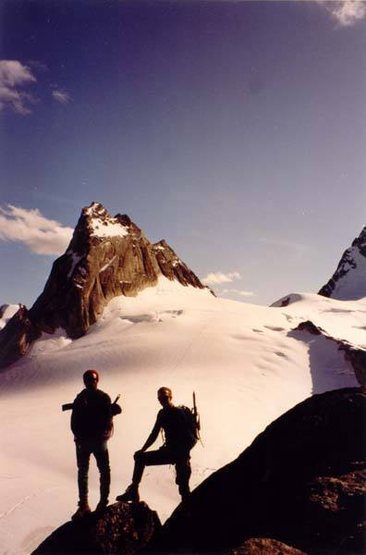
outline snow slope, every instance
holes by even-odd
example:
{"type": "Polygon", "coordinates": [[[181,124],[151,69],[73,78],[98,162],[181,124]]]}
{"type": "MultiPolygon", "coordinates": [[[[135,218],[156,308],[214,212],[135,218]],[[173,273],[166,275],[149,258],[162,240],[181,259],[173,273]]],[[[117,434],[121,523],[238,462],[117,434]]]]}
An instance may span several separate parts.
{"type": "MultiPolygon", "coordinates": [[[[111,502],[130,482],[133,465],[133,452],[143,444],[153,425],[159,408],[155,392],[162,384],[172,388],[176,404],[191,405],[192,391],[196,392],[202,424],[202,444],[198,444],[192,452],[192,487],[196,486],[212,472],[233,459],[275,418],[313,393],[356,384],[353,372],[334,341],[302,331],[293,331],[300,322],[309,319],[335,337],[360,346],[366,346],[365,312],[366,300],[345,302],[312,295],[292,295],[288,306],[264,307],[215,298],[208,291],[185,287],[161,277],[158,287],[148,288],[134,298],[118,297],[109,303],[100,321],[90,328],[86,336],[74,341],[66,338],[61,330],[53,336],[42,335],[28,356],[0,375],[1,416],[0,427],[2,445],[0,459],[0,552],[6,554],[28,554],[53,530],[69,519],[76,507],[77,495],[74,446],[69,426],[70,413],[61,412],[61,404],[72,401],[82,387],[82,374],[86,368],[98,368],[100,372],[100,388],[114,397],[120,392],[123,413],[115,418],[115,433],[109,444],[112,470],[111,502]]],[[[172,467],[147,468],[141,486],[141,497],[165,520],[180,501],[172,467]]],[[[91,504],[98,502],[98,476],[93,460],[90,471],[91,504]]]]}

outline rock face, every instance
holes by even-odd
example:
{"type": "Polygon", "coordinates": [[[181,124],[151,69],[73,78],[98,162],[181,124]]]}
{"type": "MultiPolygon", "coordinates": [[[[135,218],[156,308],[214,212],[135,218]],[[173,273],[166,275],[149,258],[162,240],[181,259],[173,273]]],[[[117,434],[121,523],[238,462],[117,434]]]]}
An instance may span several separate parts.
{"type": "Polygon", "coordinates": [[[164,240],[152,245],[137,225],[132,222],[128,216],[118,214],[113,218],[101,204],[93,203],[88,207],[83,209],[69,246],[64,254],[54,262],[50,275],[43,291],[29,311],[23,308],[16,318],[17,323],[9,321],[6,327],[0,333],[0,367],[4,367],[13,362],[27,351],[41,332],[54,333],[57,328],[63,328],[70,338],[78,338],[85,334],[89,327],[97,321],[107,303],[114,297],[119,295],[134,296],[146,287],[156,285],[161,274],[171,280],[176,280],[184,286],[190,285],[197,288],[205,288],[197,276],[184,264],[164,240]],[[17,330],[12,336],[6,329],[10,325],[17,330]],[[25,327],[21,323],[24,319],[25,327]]]}
{"type": "Polygon", "coordinates": [[[110,506],[102,513],[93,513],[77,521],[68,522],[54,532],[34,551],[32,555],[61,554],[74,554],[81,553],[92,555],[108,553],[132,555],[142,549],[162,527],[157,515],[144,502],[131,504],[125,503],[116,503],[110,506]]]}
{"type": "Polygon", "coordinates": [[[18,310],[0,332],[0,367],[6,367],[27,353],[34,341],[40,337],[41,332],[37,325],[36,326],[30,318],[29,312],[24,305],[20,305],[18,310]]]}
{"type": "MultiPolygon", "coordinates": [[[[306,553],[332,553],[352,554],[365,552],[366,512],[366,395],[354,388],[332,391],[311,397],[286,413],[266,428],[238,458],[209,477],[191,495],[187,503],[178,507],[163,527],[161,541],[152,547],[152,552],[176,552],[193,553],[228,552],[233,549],[239,554],[245,546],[245,541],[251,538],[271,538],[306,553]]],[[[252,553],[247,545],[243,553],[252,553]]]]}
{"type": "Polygon", "coordinates": [[[342,300],[355,300],[366,296],[366,227],[364,227],[359,237],[354,240],[351,247],[346,250],[343,255],[335,272],[330,280],[320,289],[319,294],[324,296],[342,300]]]}

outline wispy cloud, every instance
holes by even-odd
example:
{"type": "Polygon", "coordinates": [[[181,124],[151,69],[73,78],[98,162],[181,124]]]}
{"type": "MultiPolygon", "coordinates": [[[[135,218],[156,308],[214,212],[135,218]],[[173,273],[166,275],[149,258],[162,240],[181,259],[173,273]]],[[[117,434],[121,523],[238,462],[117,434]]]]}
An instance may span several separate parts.
{"type": "Polygon", "coordinates": [[[239,272],[235,271],[234,272],[226,273],[226,274],[222,272],[212,272],[207,274],[207,276],[202,279],[202,282],[207,285],[214,285],[231,282],[236,279],[240,279],[241,277],[239,272]]]}
{"type": "Polygon", "coordinates": [[[8,205],[6,209],[0,207],[0,240],[20,242],[27,246],[32,252],[42,255],[59,255],[63,253],[67,247],[74,229],[63,226],[59,222],[45,218],[38,209],[33,209],[29,210],[14,206],[8,205]]]}
{"type": "Polygon", "coordinates": [[[233,289],[224,289],[219,293],[224,294],[231,294],[238,295],[244,297],[250,297],[254,296],[254,292],[250,291],[236,289],[232,288],[233,289]]]}
{"type": "Polygon", "coordinates": [[[63,90],[58,90],[56,89],[52,91],[52,96],[54,100],[63,105],[67,104],[71,101],[71,97],[69,93],[63,90]]]}
{"type": "Polygon", "coordinates": [[[324,6],[338,24],[343,27],[353,25],[366,18],[366,4],[364,0],[316,0],[318,4],[320,4],[324,6]]]}
{"type": "Polygon", "coordinates": [[[0,112],[7,108],[9,108],[15,112],[24,115],[31,113],[31,106],[37,101],[35,96],[25,91],[24,88],[37,81],[30,68],[15,60],[0,60],[0,112]]]}
{"type": "Polygon", "coordinates": [[[309,250],[309,246],[305,244],[295,241],[280,238],[272,237],[261,237],[256,240],[260,243],[266,245],[270,247],[281,249],[286,249],[287,251],[291,251],[297,254],[301,254],[309,250]]]}

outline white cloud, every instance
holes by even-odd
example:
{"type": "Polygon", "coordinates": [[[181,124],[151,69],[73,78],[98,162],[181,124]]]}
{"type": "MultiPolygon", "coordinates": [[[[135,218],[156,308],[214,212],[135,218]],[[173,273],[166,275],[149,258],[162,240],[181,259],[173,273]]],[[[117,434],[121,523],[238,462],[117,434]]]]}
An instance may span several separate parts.
{"type": "Polygon", "coordinates": [[[365,18],[366,16],[366,4],[364,0],[317,0],[318,3],[323,5],[340,26],[350,26],[365,18]]]}
{"type": "Polygon", "coordinates": [[[221,272],[214,272],[208,273],[206,277],[202,279],[202,282],[207,285],[212,285],[231,282],[236,279],[240,279],[241,278],[240,273],[235,271],[230,273],[225,274],[221,272]]]}
{"type": "MultiPolygon", "coordinates": [[[[16,60],[0,60],[0,113],[7,108],[19,114],[24,115],[32,113],[32,106],[38,102],[38,98],[33,94],[27,92],[26,87],[37,84],[37,79],[35,75],[35,71],[42,72],[46,71],[46,66],[40,62],[31,61],[27,66],[16,60]]],[[[60,88],[56,85],[47,85],[47,89],[51,88],[51,94],[53,99],[60,104],[65,105],[71,101],[71,95],[65,90],[60,88]]]]}
{"type": "Polygon", "coordinates": [[[24,87],[36,82],[36,78],[28,67],[15,60],[0,60],[0,112],[7,107],[20,114],[25,115],[31,113],[30,106],[36,102],[36,98],[23,90],[24,87]]]}
{"type": "Polygon", "coordinates": [[[67,247],[72,236],[73,229],[68,227],[62,226],[59,222],[45,218],[38,209],[33,209],[29,210],[14,206],[8,205],[6,209],[0,207],[0,240],[7,241],[14,241],[22,243],[28,247],[33,253],[44,255],[59,255],[63,253],[67,247]]]}
{"type": "Polygon", "coordinates": [[[71,98],[70,94],[65,91],[59,90],[53,90],[52,92],[52,96],[54,99],[56,101],[63,105],[64,105],[68,104],[71,100],[71,98]]]}
{"type": "Polygon", "coordinates": [[[242,290],[234,289],[224,289],[220,292],[223,294],[233,294],[245,297],[250,297],[254,296],[254,292],[242,290]]]}

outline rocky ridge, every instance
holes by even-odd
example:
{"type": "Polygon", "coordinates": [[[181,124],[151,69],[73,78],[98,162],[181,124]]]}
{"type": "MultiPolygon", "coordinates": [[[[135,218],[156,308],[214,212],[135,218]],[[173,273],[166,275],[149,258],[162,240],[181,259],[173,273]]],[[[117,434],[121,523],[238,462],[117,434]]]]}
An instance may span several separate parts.
{"type": "Polygon", "coordinates": [[[344,253],[335,272],[331,278],[319,291],[320,295],[341,300],[355,300],[366,296],[366,225],[359,236],[353,241],[351,246],[344,253]]]}
{"type": "Polygon", "coordinates": [[[43,291],[29,311],[22,305],[0,333],[0,367],[5,367],[15,361],[29,350],[33,342],[44,332],[52,334],[59,328],[65,330],[67,336],[74,339],[83,336],[102,314],[104,308],[111,299],[119,295],[134,296],[144,289],[157,284],[159,276],[178,281],[182,286],[205,287],[195,275],[164,240],[151,244],[140,228],[126,215],[117,214],[113,218],[100,203],[93,203],[83,209],[69,245],[65,253],[55,261],[43,291]]]}

